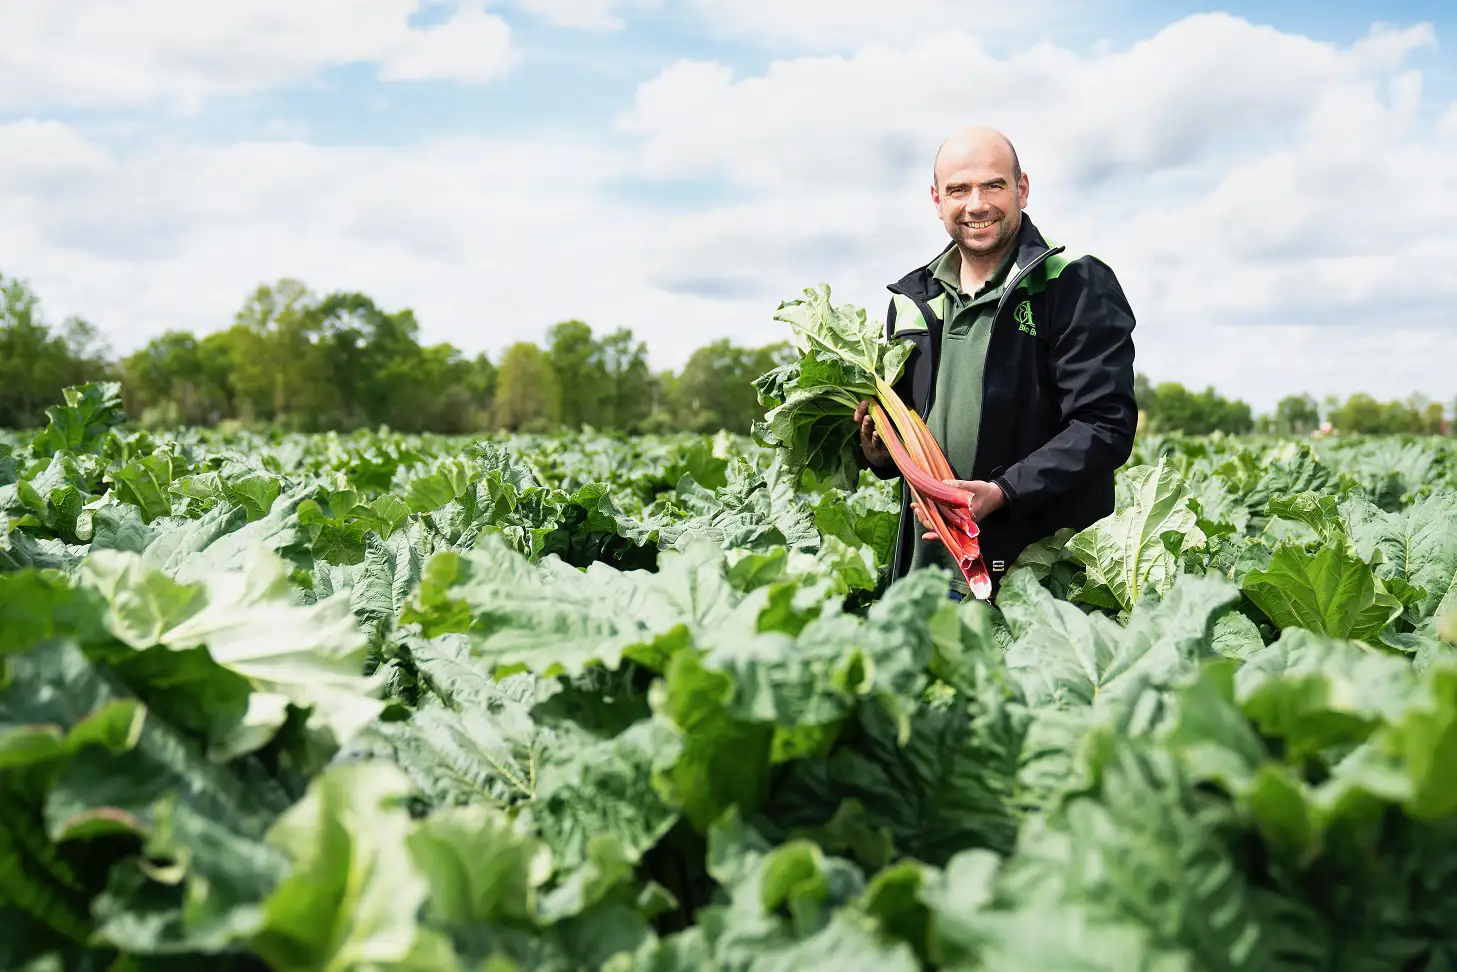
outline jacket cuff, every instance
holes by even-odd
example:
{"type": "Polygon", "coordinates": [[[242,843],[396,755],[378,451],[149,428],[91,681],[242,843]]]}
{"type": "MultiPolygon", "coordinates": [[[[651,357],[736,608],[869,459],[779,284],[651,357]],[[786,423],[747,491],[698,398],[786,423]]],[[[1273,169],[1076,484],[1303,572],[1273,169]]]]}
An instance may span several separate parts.
{"type": "Polygon", "coordinates": [[[1017,494],[1008,481],[1004,476],[997,476],[990,481],[1000,488],[1005,496],[1006,502],[1003,508],[1009,508],[1013,506],[1017,500],[1017,494]]]}

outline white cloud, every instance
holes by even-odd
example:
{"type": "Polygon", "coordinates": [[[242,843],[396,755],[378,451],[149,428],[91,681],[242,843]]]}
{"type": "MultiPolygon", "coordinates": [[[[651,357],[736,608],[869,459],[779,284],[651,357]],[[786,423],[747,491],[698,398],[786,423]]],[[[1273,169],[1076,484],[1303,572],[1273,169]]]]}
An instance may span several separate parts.
{"type": "Polygon", "coordinates": [[[445,23],[413,29],[408,24],[423,0],[232,0],[226,4],[174,0],[6,0],[0,34],[0,108],[142,105],[161,101],[193,109],[209,96],[274,88],[303,81],[330,66],[361,62],[378,63],[383,78],[394,80],[445,78],[478,82],[500,77],[516,63],[507,23],[484,9],[484,0],[462,0],[445,23]]]}
{"type": "Polygon", "coordinates": [[[1439,136],[1450,139],[1457,140],[1457,102],[1448,106],[1436,125],[1436,131],[1439,136]]]}
{"type": "MultiPolygon", "coordinates": [[[[454,139],[396,148],[324,147],[293,140],[218,146],[163,144],[124,153],[106,152],[75,129],[49,121],[0,126],[0,270],[30,278],[54,317],[76,312],[96,321],[123,351],[168,327],[222,327],[256,283],[296,275],[316,290],[363,289],[387,307],[413,306],[429,339],[495,352],[517,339],[538,339],[552,322],[578,316],[602,331],[628,325],[648,341],[658,366],[678,366],[694,348],[723,335],[754,344],[784,337],[773,308],[820,280],[880,317],[888,283],[939,249],[946,238],[927,197],[931,153],[948,129],[966,120],[999,123],[1015,137],[1033,182],[1030,216],[1053,237],[1108,259],[1137,311],[1139,367],[1152,377],[1215,386],[1265,409],[1289,391],[1403,397],[1417,389],[1450,401],[1457,350],[1457,279],[1433,270],[1457,260],[1457,106],[1432,123],[1410,55],[1435,43],[1429,28],[1378,32],[1350,46],[1329,45],[1217,15],[1188,18],[1131,47],[1082,53],[1045,42],[997,56],[975,36],[942,32],[915,43],[868,44],[849,56],[797,57],[743,78],[726,65],[685,60],[642,86],[618,122],[624,139],[454,139]],[[622,178],[696,178],[729,187],[714,203],[633,204],[613,189],[622,178]]],[[[471,56],[443,48],[415,57],[389,46],[394,70],[469,70],[471,56]]],[[[553,0],[555,15],[600,30],[593,9],[618,17],[623,7],[553,0]]],[[[451,37],[469,37],[472,7],[451,37]]]]}
{"type": "MultiPolygon", "coordinates": [[[[204,332],[226,326],[255,285],[294,275],[320,294],[335,289],[363,290],[388,308],[414,307],[428,341],[450,340],[464,349],[497,352],[516,340],[539,340],[554,321],[577,317],[604,331],[626,325],[648,340],[658,361],[679,365],[695,347],[718,336],[743,334],[745,321],[770,318],[763,306],[673,293],[651,282],[651,246],[663,223],[610,199],[603,185],[626,172],[623,157],[572,142],[456,139],[403,148],[323,147],[294,142],[162,147],[134,156],[109,156],[63,125],[0,125],[0,160],[0,271],[29,280],[51,319],[77,313],[99,326],[116,352],[128,352],[169,327],[204,332]],[[61,176],[50,177],[16,161],[47,151],[61,176]]],[[[761,340],[779,336],[771,323],[761,340]]]]}
{"type": "Polygon", "coordinates": [[[851,57],[807,57],[775,62],[763,75],[736,80],[724,65],[687,61],[672,66],[641,87],[635,105],[619,120],[623,131],[644,136],[643,167],[658,175],[701,175],[708,169],[749,185],[896,177],[909,165],[924,173],[940,136],[960,120],[986,120],[1005,128],[1049,183],[1077,184],[1193,162],[1222,143],[1253,140],[1282,130],[1304,117],[1315,99],[1336,84],[1395,70],[1409,51],[1435,42],[1429,27],[1376,35],[1344,50],[1216,13],[1189,17],[1122,52],[1089,57],[1043,42],[998,59],[971,33],[944,33],[911,45],[870,44],[851,57]]]}
{"type": "Polygon", "coordinates": [[[754,203],[715,211],[694,222],[687,244],[662,247],[662,276],[693,282],[692,267],[711,263],[716,281],[763,280],[771,292],[824,279],[878,316],[885,310],[884,284],[936,252],[946,239],[927,197],[930,161],[938,140],[961,122],[989,121],[1012,134],[1033,181],[1029,214],[1050,236],[1109,259],[1139,314],[1139,365],[1151,374],[1211,383],[1265,407],[1292,388],[1345,394],[1358,387],[1395,397],[1419,387],[1451,399],[1453,380],[1442,362],[1457,358],[1456,280],[1430,270],[1457,256],[1457,147],[1421,122],[1422,75],[1405,67],[1408,55],[1436,43],[1430,27],[1378,31],[1343,48],[1216,14],[1183,19],[1126,50],[1081,55],[1046,42],[998,58],[969,36],[940,36],[909,47],[867,46],[851,57],[807,57],[776,62],[761,75],[739,78],[725,65],[686,60],[642,86],[619,128],[642,138],[638,169],[654,176],[718,179],[751,191],[754,203]]]}
{"type": "Polygon", "coordinates": [[[629,13],[662,8],[688,15],[677,22],[713,38],[747,42],[784,51],[849,51],[864,43],[913,40],[930,33],[971,32],[983,38],[1026,30],[1041,16],[1056,10],[1065,17],[1071,8],[1065,0],[1026,0],[1014,6],[992,0],[900,0],[894,4],[876,0],[658,0],[513,0],[514,4],[557,26],[597,30],[616,30],[626,26],[629,13]]]}
{"type": "Polygon", "coordinates": [[[70,179],[109,168],[112,161],[72,127],[53,121],[26,120],[0,128],[0,159],[5,159],[3,172],[13,180],[26,182],[70,179]]]}
{"type": "Polygon", "coordinates": [[[623,15],[628,10],[639,10],[658,7],[662,0],[514,0],[516,6],[541,18],[554,26],[596,31],[620,30],[627,25],[623,15]]]}
{"type": "Polygon", "coordinates": [[[1066,10],[1070,5],[1058,0],[1027,0],[1014,4],[990,0],[779,0],[679,0],[699,17],[705,31],[716,35],[790,48],[821,51],[848,50],[867,43],[901,42],[949,32],[962,33],[983,38],[1029,29],[1052,10],[1066,10]]]}
{"type": "Polygon", "coordinates": [[[556,26],[593,30],[617,30],[625,25],[623,19],[616,13],[620,3],[615,0],[517,0],[517,5],[556,26]]]}
{"type": "Polygon", "coordinates": [[[494,80],[504,75],[517,63],[518,57],[511,45],[510,27],[500,17],[486,13],[483,4],[479,6],[462,5],[450,19],[440,24],[408,31],[399,36],[382,57],[379,75],[385,81],[413,81],[441,79],[480,83],[494,80]]]}

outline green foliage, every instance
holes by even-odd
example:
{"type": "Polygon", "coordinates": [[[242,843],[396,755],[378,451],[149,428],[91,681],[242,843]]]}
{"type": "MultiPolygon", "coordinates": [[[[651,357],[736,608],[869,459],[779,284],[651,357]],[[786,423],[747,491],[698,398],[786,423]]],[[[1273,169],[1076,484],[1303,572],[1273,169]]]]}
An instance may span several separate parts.
{"type": "Polygon", "coordinates": [[[1445,430],[1444,411],[1441,403],[1424,401],[1419,396],[1405,402],[1397,401],[1382,403],[1365,393],[1359,392],[1351,395],[1343,404],[1330,410],[1328,419],[1335,430],[1351,433],[1378,434],[1414,434],[1431,435],[1442,434],[1445,430]]]}
{"type": "MultiPolygon", "coordinates": [[[[471,356],[449,343],[421,344],[421,324],[410,309],[385,310],[366,294],[344,290],[318,296],[290,277],[254,288],[227,327],[201,334],[168,330],[119,360],[110,360],[93,327],[76,317],[54,326],[43,319],[37,296],[24,282],[0,276],[0,429],[38,427],[46,421],[44,410],[70,385],[119,380],[123,407],[144,427],[161,431],[186,426],[241,426],[278,431],[314,431],[376,428],[455,435],[503,431],[544,433],[563,428],[657,434],[679,431],[751,435],[797,383],[790,375],[809,347],[780,343],[754,348],[719,339],[696,350],[677,372],[651,370],[647,346],[626,327],[597,333],[583,320],[561,321],[546,330],[544,344],[516,341],[495,363],[484,351],[471,356]],[[777,375],[769,386],[755,380],[777,375]]],[[[1224,399],[1211,388],[1195,394],[1176,383],[1153,384],[1140,373],[1135,387],[1144,433],[1198,435],[1209,433],[1307,435],[1321,427],[1321,410],[1308,395],[1286,395],[1270,415],[1254,419],[1246,403],[1224,399]]],[[[1444,435],[1452,429],[1442,404],[1419,397],[1384,404],[1358,392],[1344,402],[1326,401],[1326,419],[1338,433],[1444,435]]],[[[779,415],[779,435],[830,436],[829,451],[848,439],[837,410],[789,430],[791,407],[779,415]]],[[[861,314],[845,334],[879,342],[880,325],[861,314]]],[[[828,301],[828,288],[815,298],[785,302],[791,315],[828,301]]]]}
{"type": "Polygon", "coordinates": [[[894,386],[912,349],[909,341],[886,341],[879,326],[855,305],[832,305],[828,286],[805,291],[803,299],[782,303],[775,318],[789,324],[799,356],[757,378],[754,385],[767,414],[751,428],[756,441],[766,446],[782,447],[793,476],[804,471],[846,489],[857,480],[862,465],[852,416],[860,402],[879,399],[879,383],[894,386]]]}
{"type": "MultiPolygon", "coordinates": [[[[1042,539],[1009,572],[995,603],[949,601],[947,573],[932,568],[886,583],[898,494],[875,477],[794,476],[782,453],[743,436],[512,433],[489,440],[376,431],[318,435],[130,428],[111,384],[69,388],[42,429],[0,454],[0,941],[0,968],[703,970],[1372,970],[1447,967],[1457,960],[1457,790],[1449,770],[1457,717],[1457,451],[1443,441],[1145,436],[1118,477],[1118,510],[1089,528],[1042,539]]],[[[277,331],[304,299],[259,295],[257,319],[277,331]]],[[[780,374],[801,381],[807,354],[780,374]]]]}
{"type": "Polygon", "coordinates": [[[550,428],[555,415],[559,413],[559,395],[550,361],[540,348],[529,342],[517,342],[507,349],[498,370],[494,405],[496,422],[501,428],[511,431],[541,432],[550,428]]]}
{"type": "Polygon", "coordinates": [[[0,274],[0,428],[33,427],[45,422],[45,408],[61,398],[64,387],[110,378],[112,368],[104,359],[95,329],[81,318],[70,318],[57,327],[46,322],[42,315],[37,296],[26,282],[0,274]]]}
{"type": "Polygon", "coordinates": [[[1320,414],[1316,401],[1308,395],[1282,397],[1276,408],[1271,431],[1281,435],[1303,435],[1315,431],[1320,425],[1320,414]]]}
{"type": "Polygon", "coordinates": [[[458,434],[499,430],[541,433],[564,427],[637,432],[746,430],[761,415],[751,381],[784,361],[786,347],[742,348],[724,340],[699,350],[679,374],[651,371],[646,344],[625,327],[598,336],[584,321],[564,321],[548,329],[544,346],[523,340],[506,349],[498,365],[483,352],[471,357],[449,343],[421,344],[421,327],[410,309],[387,311],[363,293],[341,291],[319,296],[291,277],[255,288],[227,327],[202,336],[169,330],[116,362],[106,360],[90,326],[77,318],[53,328],[41,319],[37,297],[23,282],[0,278],[0,429],[42,425],[45,406],[60,397],[64,387],[113,377],[120,380],[123,405],[143,427],[157,430],[230,424],[290,431],[348,430],[381,426],[400,431],[458,434]]]}
{"type": "Polygon", "coordinates": [[[783,364],[791,351],[786,345],[772,345],[757,349],[741,348],[724,339],[702,347],[692,354],[672,385],[670,399],[676,427],[691,432],[709,432],[724,430],[746,436],[764,412],[753,384],[759,376],[783,364]]]}
{"type": "Polygon", "coordinates": [[[1137,382],[1136,395],[1140,410],[1146,413],[1150,432],[1180,432],[1192,435],[1202,435],[1217,432],[1232,434],[1246,433],[1254,430],[1254,421],[1250,407],[1244,402],[1228,400],[1219,395],[1210,387],[1199,393],[1192,392],[1177,382],[1165,382],[1152,387],[1145,378],[1137,382]]]}

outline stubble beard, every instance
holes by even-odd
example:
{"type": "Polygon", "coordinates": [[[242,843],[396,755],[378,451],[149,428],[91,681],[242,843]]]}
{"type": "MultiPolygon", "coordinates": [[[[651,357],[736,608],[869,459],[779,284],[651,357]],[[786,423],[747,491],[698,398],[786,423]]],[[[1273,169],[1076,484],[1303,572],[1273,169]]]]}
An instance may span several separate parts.
{"type": "Polygon", "coordinates": [[[969,238],[969,232],[957,224],[959,232],[954,239],[963,251],[976,256],[987,256],[1004,252],[1014,239],[1020,227],[1014,225],[1009,215],[1004,213],[999,217],[997,237],[990,243],[978,243],[969,238]]]}

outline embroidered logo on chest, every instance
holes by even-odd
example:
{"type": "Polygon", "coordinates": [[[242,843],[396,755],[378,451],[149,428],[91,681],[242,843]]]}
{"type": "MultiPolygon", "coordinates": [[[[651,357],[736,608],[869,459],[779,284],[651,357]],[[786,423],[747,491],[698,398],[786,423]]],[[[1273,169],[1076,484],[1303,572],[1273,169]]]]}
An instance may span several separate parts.
{"type": "Polygon", "coordinates": [[[1020,331],[1035,337],[1037,333],[1029,300],[1024,300],[1014,308],[1013,318],[1020,331]]]}

